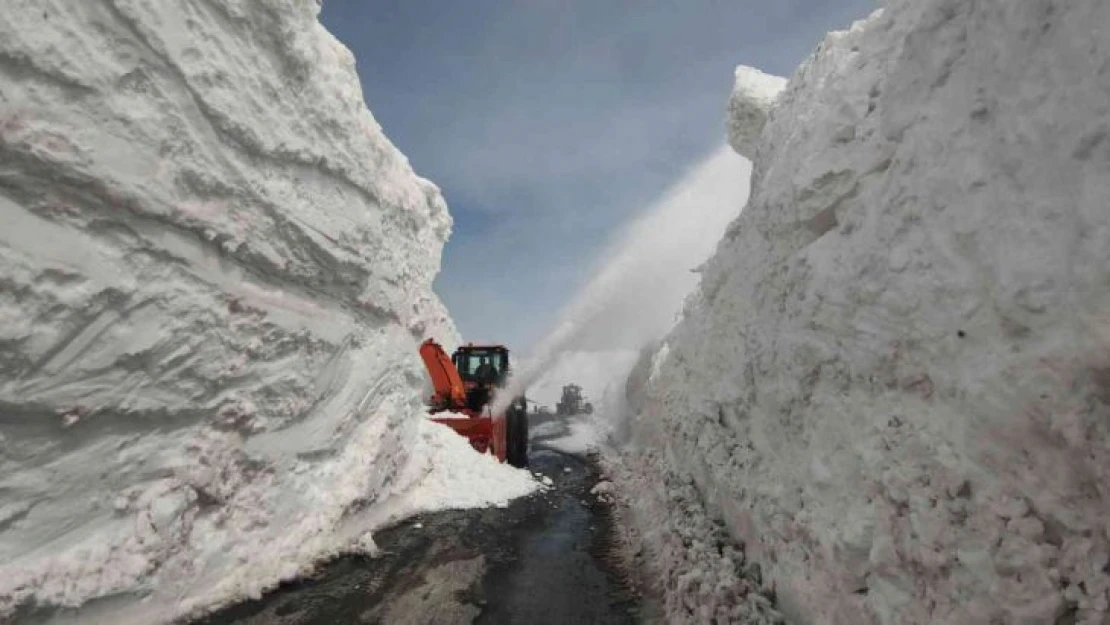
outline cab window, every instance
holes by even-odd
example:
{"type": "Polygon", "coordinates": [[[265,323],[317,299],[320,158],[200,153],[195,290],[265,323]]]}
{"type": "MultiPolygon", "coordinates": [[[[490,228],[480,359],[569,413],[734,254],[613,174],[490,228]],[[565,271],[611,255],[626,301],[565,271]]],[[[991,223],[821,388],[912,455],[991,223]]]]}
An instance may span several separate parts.
{"type": "Polygon", "coordinates": [[[483,360],[487,360],[492,368],[494,377],[500,376],[503,372],[503,361],[501,353],[490,351],[473,351],[461,355],[456,365],[462,377],[467,379],[475,377],[481,367],[483,360]]]}

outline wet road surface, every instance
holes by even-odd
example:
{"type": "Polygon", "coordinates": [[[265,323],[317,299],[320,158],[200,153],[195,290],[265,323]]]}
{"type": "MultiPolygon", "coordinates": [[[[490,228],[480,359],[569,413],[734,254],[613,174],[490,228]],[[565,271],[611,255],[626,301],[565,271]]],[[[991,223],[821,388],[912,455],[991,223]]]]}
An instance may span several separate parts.
{"type": "Polygon", "coordinates": [[[530,469],[552,478],[555,489],[512,502],[508,508],[442,512],[423,515],[373,534],[383,553],[375,558],[345,557],[325,566],[312,578],[286,584],[263,598],[235,605],[199,621],[195,625],[330,625],[342,623],[387,625],[475,623],[480,624],[623,624],[654,620],[623,585],[605,557],[609,540],[607,509],[588,492],[598,480],[597,472],[587,460],[542,448],[542,441],[533,440],[530,469]]]}

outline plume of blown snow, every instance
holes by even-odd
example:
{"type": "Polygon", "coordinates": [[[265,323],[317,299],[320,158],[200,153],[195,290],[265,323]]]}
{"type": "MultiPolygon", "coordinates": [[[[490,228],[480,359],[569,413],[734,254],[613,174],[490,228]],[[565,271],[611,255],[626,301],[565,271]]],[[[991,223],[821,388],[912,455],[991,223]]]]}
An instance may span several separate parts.
{"type": "Polygon", "coordinates": [[[721,146],[696,166],[627,228],[617,236],[602,255],[594,276],[562,311],[555,326],[540,343],[514,377],[507,390],[496,397],[494,410],[504,410],[511,399],[538,381],[543,374],[564,352],[606,349],[634,349],[666,333],[674,324],[685,297],[697,284],[699,267],[709,256],[730,221],[737,217],[748,196],[750,163],[726,146],[721,146]]]}

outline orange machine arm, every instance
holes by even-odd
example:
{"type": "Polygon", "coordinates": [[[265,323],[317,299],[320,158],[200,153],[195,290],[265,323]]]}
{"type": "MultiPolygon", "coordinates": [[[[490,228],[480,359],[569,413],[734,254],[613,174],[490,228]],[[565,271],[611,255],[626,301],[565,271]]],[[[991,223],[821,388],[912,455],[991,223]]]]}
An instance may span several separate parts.
{"type": "Polygon", "coordinates": [[[419,351],[432,381],[435,392],[432,399],[434,407],[443,409],[460,410],[466,408],[466,396],[462,380],[455,366],[439,344],[429,338],[421,344],[419,351]]]}

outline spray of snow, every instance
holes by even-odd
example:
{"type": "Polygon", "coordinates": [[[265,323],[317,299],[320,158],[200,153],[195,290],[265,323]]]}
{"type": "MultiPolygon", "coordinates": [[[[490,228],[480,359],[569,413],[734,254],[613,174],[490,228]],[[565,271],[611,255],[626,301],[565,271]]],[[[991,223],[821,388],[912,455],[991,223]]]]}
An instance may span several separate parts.
{"type": "MultiPolygon", "coordinates": [[[[831,33],[768,108],[742,83],[732,109],[755,112],[739,118],[735,144],[754,160],[751,202],[725,236],[651,374],[650,357],[638,369],[639,413],[632,421],[636,454],[627,465],[647,478],[625,480],[626,499],[635,507],[672,473],[747,547],[790,622],[853,624],[1105,623],[1110,613],[1110,426],[1105,416],[1110,410],[1110,141],[1110,3],[1100,0],[981,0],[891,0],[885,10],[843,32],[831,33]]],[[[649,552],[666,555],[668,536],[704,542],[676,513],[659,517],[657,506],[638,516],[649,552]]],[[[694,583],[669,587],[677,621],[720,588],[701,577],[694,583]]]]}
{"type": "Polygon", "coordinates": [[[542,375],[528,389],[528,398],[552,408],[560,398],[562,386],[573,382],[580,385],[587,400],[597,405],[604,401],[604,397],[620,390],[629,371],[638,356],[638,351],[625,349],[591,351],[567,351],[560,354],[551,362],[542,375]]]}
{"type": "Polygon", "coordinates": [[[431,334],[447,344],[458,338],[431,286],[452,221],[436,187],[416,176],[365,108],[351,54],[317,23],[318,3],[277,0],[242,2],[136,0],[7,2],[0,31],[0,315],[0,621],[21,605],[78,607],[100,597],[82,615],[95,622],[156,623],[259,592],[341,550],[358,548],[373,520],[431,507],[495,503],[528,490],[521,473],[472,458],[470,450],[425,420],[421,403],[425,374],[416,352],[416,340],[431,334]],[[444,481],[466,473],[467,484],[444,481]]]}
{"type": "Polygon", "coordinates": [[[600,345],[615,349],[638,349],[641,345],[662,335],[672,326],[683,299],[696,283],[698,267],[710,254],[725,225],[737,215],[747,198],[750,164],[723,145],[695,168],[614,240],[602,257],[595,275],[563,310],[555,327],[537,346],[510,383],[510,387],[496,398],[495,409],[504,409],[512,398],[539,381],[566,351],[595,351],[600,345]]]}
{"type": "MultiPolygon", "coordinates": [[[[622,420],[625,379],[640,354],[635,350],[616,349],[599,351],[569,351],[561,353],[528,390],[529,399],[552,409],[561,396],[562,386],[573,382],[580,385],[586,401],[592,403],[592,413],[567,416],[562,420],[547,423],[555,430],[569,431],[565,436],[543,440],[543,445],[568,453],[577,454],[608,446],[614,439],[622,420]]],[[[541,428],[532,431],[533,436],[549,436],[541,428]]]]}

